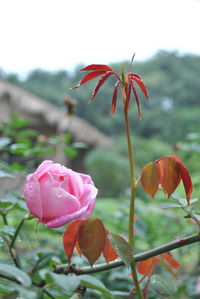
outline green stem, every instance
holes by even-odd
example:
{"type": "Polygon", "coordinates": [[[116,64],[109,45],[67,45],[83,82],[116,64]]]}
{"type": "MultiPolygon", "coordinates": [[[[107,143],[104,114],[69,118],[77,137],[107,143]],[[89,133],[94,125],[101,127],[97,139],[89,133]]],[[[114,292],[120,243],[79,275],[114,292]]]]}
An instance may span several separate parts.
{"type": "Polygon", "coordinates": [[[128,117],[128,113],[126,112],[124,113],[125,117],[125,125],[127,141],[128,148],[128,152],[130,169],[130,177],[131,193],[130,200],[129,217],[129,221],[128,238],[129,244],[133,249],[133,237],[134,239],[133,230],[134,221],[135,203],[135,190],[136,192],[135,183],[135,177],[134,164],[134,160],[132,148],[131,134],[130,129],[128,117]]]}
{"type": "Polygon", "coordinates": [[[15,243],[15,242],[20,231],[25,221],[25,220],[29,219],[30,215],[28,214],[29,215],[25,215],[20,222],[17,228],[10,244],[10,248],[12,249],[14,247],[15,243]]]}
{"type": "MultiPolygon", "coordinates": [[[[124,110],[125,122],[125,126],[127,141],[128,151],[130,170],[130,179],[131,193],[130,198],[129,217],[128,238],[128,240],[129,244],[132,249],[134,255],[134,236],[133,231],[134,223],[135,203],[135,196],[136,190],[135,179],[134,158],[132,147],[132,142],[128,116],[128,112],[124,110]]],[[[138,278],[137,276],[135,259],[134,258],[131,267],[132,275],[133,277],[136,289],[136,294],[137,292],[138,299],[143,299],[142,291],[141,291],[138,278]]]]}

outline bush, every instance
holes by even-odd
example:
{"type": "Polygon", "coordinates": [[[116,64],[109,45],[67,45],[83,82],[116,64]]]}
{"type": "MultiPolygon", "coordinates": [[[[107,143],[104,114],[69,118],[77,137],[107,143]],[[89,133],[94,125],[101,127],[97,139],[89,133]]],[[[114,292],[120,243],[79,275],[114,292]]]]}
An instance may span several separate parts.
{"type": "Polygon", "coordinates": [[[124,194],[129,185],[129,167],[128,160],[117,152],[113,152],[101,149],[102,150],[96,150],[89,153],[86,158],[85,163],[88,172],[92,177],[95,182],[95,184],[99,189],[99,196],[107,197],[111,196],[118,197],[124,194]]]}

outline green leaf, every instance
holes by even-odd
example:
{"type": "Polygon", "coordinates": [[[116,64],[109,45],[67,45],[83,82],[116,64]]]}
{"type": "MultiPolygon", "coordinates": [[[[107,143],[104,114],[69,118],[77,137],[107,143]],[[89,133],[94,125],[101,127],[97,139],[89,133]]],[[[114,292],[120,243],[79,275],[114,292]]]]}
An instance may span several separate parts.
{"type": "Polygon", "coordinates": [[[66,295],[71,296],[76,289],[79,285],[80,284],[80,280],[79,276],[67,276],[62,274],[58,274],[49,272],[47,272],[45,276],[47,282],[55,284],[58,288],[62,290],[66,295]]]}
{"type": "Polygon", "coordinates": [[[21,129],[18,135],[21,137],[33,137],[37,136],[38,132],[36,130],[30,129],[23,129],[22,131],[21,129]]]}
{"type": "Polygon", "coordinates": [[[157,274],[154,274],[151,278],[151,279],[150,283],[157,293],[163,296],[168,296],[166,297],[172,296],[176,294],[177,288],[172,282],[172,281],[168,279],[157,274]]]}
{"type": "Polygon", "coordinates": [[[24,272],[16,267],[5,264],[0,263],[0,274],[6,275],[17,280],[21,285],[28,287],[31,285],[31,280],[29,276],[24,272]]]}
{"type": "Polygon", "coordinates": [[[73,145],[74,148],[79,149],[87,149],[88,147],[88,145],[86,143],[82,142],[74,142],[73,145]]]}
{"type": "Polygon", "coordinates": [[[2,227],[0,227],[0,235],[4,236],[7,235],[14,236],[15,232],[16,229],[12,226],[6,225],[2,227]]]}
{"type": "Polygon", "coordinates": [[[66,147],[68,148],[64,148],[63,150],[65,154],[71,158],[72,158],[76,157],[78,153],[77,149],[76,149],[72,147],[66,147]]]}
{"type": "Polygon", "coordinates": [[[21,143],[17,144],[13,144],[10,146],[10,150],[12,154],[14,154],[23,155],[28,148],[29,147],[25,144],[21,143]]]}
{"type": "Polygon", "coordinates": [[[12,139],[7,137],[3,137],[1,138],[0,139],[0,150],[4,149],[6,146],[10,144],[11,140],[12,139]]]}
{"type": "Polygon", "coordinates": [[[8,210],[12,208],[14,205],[15,204],[5,199],[1,199],[0,204],[0,209],[4,210],[8,210]]]}
{"type": "Polygon", "coordinates": [[[12,119],[12,124],[14,128],[20,128],[25,127],[28,123],[28,121],[21,118],[17,116],[13,116],[12,119]]]}
{"type": "Polygon", "coordinates": [[[53,283],[63,291],[66,295],[71,296],[76,289],[80,284],[83,284],[87,287],[96,290],[100,292],[109,298],[112,297],[112,293],[106,288],[102,282],[92,276],[88,275],[70,276],[63,275],[50,272],[47,272],[45,276],[46,279],[48,283],[53,283]]]}
{"type": "Polygon", "coordinates": [[[15,292],[15,288],[13,286],[13,282],[8,281],[4,279],[0,279],[0,294],[4,294],[7,295],[12,293],[15,292]]]}
{"type": "Polygon", "coordinates": [[[183,207],[179,204],[177,203],[165,202],[167,203],[162,203],[161,206],[163,209],[174,208],[181,208],[183,207]]]}
{"type": "Polygon", "coordinates": [[[0,171],[0,178],[14,178],[14,176],[8,173],[1,170],[0,171]]]}
{"type": "Polygon", "coordinates": [[[18,297],[16,298],[21,299],[42,299],[43,297],[43,291],[41,289],[37,288],[27,289],[22,287],[18,285],[17,284],[15,288],[18,292],[18,297]]]}
{"type": "Polygon", "coordinates": [[[92,277],[94,276],[86,275],[81,275],[78,277],[82,280],[80,282],[86,286],[86,287],[96,290],[100,292],[104,295],[110,298],[112,297],[112,293],[108,290],[102,282],[96,278],[92,277]]]}
{"type": "Polygon", "coordinates": [[[42,254],[39,258],[35,265],[33,270],[31,271],[33,272],[37,271],[42,268],[43,268],[47,265],[48,265],[53,256],[55,256],[55,252],[52,252],[48,253],[42,253],[42,254]]]}
{"type": "Polygon", "coordinates": [[[0,235],[0,250],[4,245],[4,241],[2,237],[0,235]]]}
{"type": "Polygon", "coordinates": [[[133,261],[133,255],[132,250],[127,241],[121,236],[117,234],[111,233],[110,232],[108,236],[112,245],[118,254],[119,256],[125,264],[125,265],[129,266],[133,261]]]}

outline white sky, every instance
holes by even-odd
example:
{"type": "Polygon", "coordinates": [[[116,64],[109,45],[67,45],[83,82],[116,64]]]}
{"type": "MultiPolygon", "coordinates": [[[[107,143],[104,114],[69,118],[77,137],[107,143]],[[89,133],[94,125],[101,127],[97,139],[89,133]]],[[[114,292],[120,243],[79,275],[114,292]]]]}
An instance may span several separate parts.
{"type": "Polygon", "coordinates": [[[177,50],[181,53],[191,53],[200,54],[200,1],[196,0],[75,0],[0,0],[0,67],[8,72],[12,71],[23,74],[34,68],[41,68],[51,70],[63,69],[70,70],[80,63],[88,64],[95,63],[106,63],[132,59],[132,53],[136,52],[136,60],[143,60],[150,57],[160,49],[177,50]]]}

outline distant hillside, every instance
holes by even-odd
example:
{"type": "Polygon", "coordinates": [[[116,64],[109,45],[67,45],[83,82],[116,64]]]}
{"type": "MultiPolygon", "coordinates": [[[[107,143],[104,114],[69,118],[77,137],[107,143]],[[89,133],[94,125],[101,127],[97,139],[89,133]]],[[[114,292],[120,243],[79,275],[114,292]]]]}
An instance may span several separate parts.
{"type": "MultiPolygon", "coordinates": [[[[118,63],[111,66],[116,71],[120,74],[122,65],[128,70],[135,72],[142,76],[143,80],[148,88],[152,104],[148,104],[142,95],[141,96],[143,121],[139,121],[137,117],[136,107],[133,101],[131,105],[132,123],[137,134],[148,138],[153,136],[161,138],[171,143],[184,139],[187,133],[195,130],[200,127],[200,86],[199,82],[200,76],[200,56],[190,55],[180,55],[176,52],[160,51],[152,58],[144,62],[133,62],[132,66],[128,62],[118,63]]],[[[79,66],[72,76],[65,71],[51,72],[43,70],[32,70],[25,81],[21,81],[16,74],[1,74],[4,78],[44,98],[57,105],[62,105],[62,98],[68,94],[77,100],[78,104],[76,113],[80,116],[85,118],[92,123],[108,134],[113,135],[123,133],[123,116],[121,112],[121,101],[119,93],[118,108],[114,117],[110,117],[110,109],[114,78],[110,78],[103,88],[99,92],[94,102],[89,105],[87,103],[95,83],[88,83],[76,90],[69,90],[69,88],[75,85],[82,78],[82,73],[78,72],[79,66]]],[[[95,61],[90,63],[99,63],[95,61]]]]}

